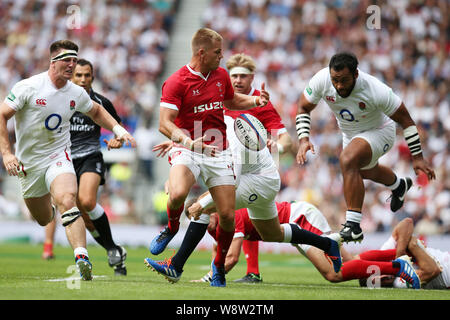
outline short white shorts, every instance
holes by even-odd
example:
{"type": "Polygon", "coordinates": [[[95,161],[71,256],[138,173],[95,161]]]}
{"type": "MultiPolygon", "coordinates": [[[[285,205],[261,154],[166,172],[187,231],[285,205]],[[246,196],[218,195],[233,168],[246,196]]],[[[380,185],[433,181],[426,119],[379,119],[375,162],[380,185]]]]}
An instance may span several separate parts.
{"type": "Polygon", "coordinates": [[[48,167],[31,171],[26,171],[19,179],[21,186],[23,199],[34,198],[43,196],[49,193],[51,184],[58,175],[65,173],[71,173],[75,175],[75,171],[69,154],[62,150],[49,164],[48,167]]]}
{"type": "Polygon", "coordinates": [[[275,202],[275,198],[280,189],[280,178],[278,172],[274,171],[266,174],[245,174],[240,177],[240,181],[236,191],[236,209],[247,208],[250,219],[265,220],[273,219],[278,216],[278,214],[275,202]]]}
{"type": "Polygon", "coordinates": [[[378,159],[390,150],[393,146],[395,142],[396,132],[396,125],[393,121],[386,124],[382,127],[367,131],[357,134],[350,138],[344,134],[343,137],[343,148],[345,148],[353,139],[357,138],[361,138],[367,141],[371,147],[372,151],[372,158],[369,164],[361,169],[367,170],[372,168],[378,163],[378,159]]]}
{"type": "Polygon", "coordinates": [[[216,157],[211,157],[195,152],[189,150],[185,148],[175,147],[168,153],[170,166],[183,165],[190,169],[196,180],[197,180],[200,175],[207,187],[210,188],[221,185],[235,185],[235,180],[231,153],[228,149],[223,151],[216,157]]]}
{"type": "MultiPolygon", "coordinates": [[[[299,202],[295,202],[291,204],[290,223],[295,223],[299,225],[303,229],[319,235],[330,233],[331,229],[326,219],[320,211],[315,206],[311,204],[306,202],[301,201],[299,202]]],[[[298,247],[303,251],[304,255],[312,246],[304,244],[299,244],[298,247]]]]}

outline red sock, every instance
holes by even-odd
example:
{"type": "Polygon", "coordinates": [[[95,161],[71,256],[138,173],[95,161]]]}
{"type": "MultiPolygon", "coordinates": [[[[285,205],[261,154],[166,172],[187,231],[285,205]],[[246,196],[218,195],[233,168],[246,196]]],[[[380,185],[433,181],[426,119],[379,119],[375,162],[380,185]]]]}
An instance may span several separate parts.
{"type": "Polygon", "coordinates": [[[259,241],[251,241],[245,240],[244,239],[242,248],[247,262],[247,274],[252,273],[259,274],[259,265],[258,261],[259,249],[259,241]]]}
{"type": "Polygon", "coordinates": [[[391,261],[395,259],[396,255],[396,249],[391,249],[387,250],[371,250],[364,252],[359,255],[361,260],[378,261],[391,261]]]}
{"type": "Polygon", "coordinates": [[[214,262],[215,265],[219,267],[225,265],[225,261],[227,253],[233,239],[234,234],[234,230],[229,232],[222,229],[220,225],[220,223],[217,227],[216,233],[217,247],[217,253],[214,262]]]}
{"type": "Polygon", "coordinates": [[[179,228],[179,220],[182,213],[184,209],[184,203],[180,208],[176,209],[171,209],[167,206],[168,221],[168,225],[169,229],[172,234],[177,232],[179,228]]]}
{"type": "Polygon", "coordinates": [[[341,269],[342,275],[344,281],[355,279],[360,279],[369,277],[379,270],[379,275],[395,275],[399,272],[399,267],[394,267],[392,262],[369,261],[365,260],[351,260],[343,264],[341,269]]]}

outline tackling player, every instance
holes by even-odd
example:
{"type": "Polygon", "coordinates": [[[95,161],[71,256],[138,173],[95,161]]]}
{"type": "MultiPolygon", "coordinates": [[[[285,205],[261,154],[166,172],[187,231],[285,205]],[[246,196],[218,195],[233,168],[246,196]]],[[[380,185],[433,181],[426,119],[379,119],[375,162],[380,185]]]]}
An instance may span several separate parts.
{"type": "MultiPolygon", "coordinates": [[[[95,240],[107,250],[108,260],[109,265],[114,268],[115,275],[126,275],[127,271],[124,262],[126,258],[126,251],[124,247],[119,246],[113,241],[109,221],[104,210],[97,201],[97,195],[99,186],[105,184],[105,165],[101,151],[100,140],[100,127],[87,116],[80,112],[75,112],[70,121],[71,147],[71,152],[74,166],[77,177],[78,186],[77,203],[87,228],[95,240]]],[[[92,100],[103,106],[120,125],[121,120],[110,100],[96,92],[92,88],[92,83],[94,79],[92,63],[84,59],[79,59],[75,67],[71,81],[76,84],[84,88],[92,100]]],[[[53,239],[54,230],[56,226],[55,220],[46,226],[46,233],[50,236],[44,244],[44,257],[48,255],[49,244],[53,239]]],[[[122,145],[121,140],[113,139],[109,141],[104,140],[111,148],[120,148],[122,145]]]]}
{"type": "MultiPolygon", "coordinates": [[[[254,108],[244,111],[246,112],[225,109],[225,115],[235,118],[242,113],[248,113],[258,118],[267,130],[268,134],[268,147],[270,148],[272,155],[277,156],[277,151],[281,154],[286,153],[291,151],[292,144],[292,140],[285,127],[280,116],[270,101],[266,106],[259,108],[254,108]]],[[[252,86],[256,65],[252,57],[242,53],[238,53],[230,57],[226,62],[226,66],[229,71],[231,82],[235,91],[246,95],[255,96],[259,95],[259,91],[252,86]]],[[[235,281],[237,282],[254,282],[263,281],[259,274],[258,251],[258,241],[250,241],[244,240],[242,246],[247,262],[247,270],[246,275],[241,279],[235,281]]]]}
{"type": "Polygon", "coordinates": [[[396,122],[400,125],[411,152],[413,160],[413,167],[416,174],[422,172],[426,174],[429,180],[435,179],[435,173],[423,158],[418,130],[407,109],[399,97],[386,85],[374,77],[358,69],[358,59],[351,53],[338,53],[331,58],[328,68],[323,69],[313,76],[300,98],[296,120],[296,127],[299,140],[299,148],[296,161],[300,164],[304,164],[306,160],[306,154],[309,150],[314,154],[314,146],[309,140],[311,121],[310,114],[322,98],[334,113],[343,135],[343,150],[340,156],[340,165],[343,177],[344,196],[347,204],[346,221],[340,233],[344,241],[362,241],[363,233],[360,227],[365,190],[363,179],[368,179],[386,186],[392,190],[391,209],[394,213],[402,207],[407,191],[412,187],[412,178],[398,178],[391,168],[379,164],[378,159],[390,150],[394,144],[396,133],[396,122]]]}
{"type": "MultiPolygon", "coordinates": [[[[218,240],[219,252],[212,265],[214,270],[212,286],[226,286],[223,267],[226,255],[234,233],[235,182],[231,154],[227,146],[226,128],[223,116],[223,108],[236,109],[248,109],[253,107],[267,105],[268,95],[263,84],[261,95],[252,97],[234,92],[227,72],[219,66],[222,56],[222,36],[209,28],[202,28],[195,33],[191,41],[192,57],[190,62],[171,75],[163,84],[160,108],[160,131],[176,144],[169,155],[171,165],[168,182],[169,194],[167,209],[169,220],[168,226],[153,240],[150,246],[151,253],[156,255],[162,252],[179,229],[179,220],[184,208],[184,202],[190,190],[200,176],[203,179],[217,205],[219,216],[218,240]]],[[[185,251],[192,252],[205,233],[206,227],[199,225],[192,225],[192,230],[188,230],[185,251]]],[[[186,259],[175,255],[172,260],[176,264],[177,259],[186,259]]],[[[146,259],[146,263],[152,264],[154,260],[146,259]]],[[[181,273],[179,269],[175,272],[181,273]]]]}
{"type": "Polygon", "coordinates": [[[52,208],[52,200],[61,214],[61,218],[68,240],[74,251],[75,261],[83,280],[92,280],[92,267],[86,247],[86,233],[83,219],[78,219],[81,215],[76,203],[77,182],[70,151],[70,119],[76,111],[85,113],[101,126],[114,132],[121,141],[135,146],[135,140],[102,106],[92,101],[84,89],[70,82],[77,61],[78,45],[68,40],[59,40],[50,45],[50,67],[47,71],[16,83],[0,107],[0,149],[2,153],[4,166],[10,175],[19,177],[24,201],[34,219],[43,227],[53,220],[55,212],[52,208]],[[15,115],[15,130],[17,141],[15,154],[12,153],[6,124],[15,115]]]}
{"type": "MultiPolygon", "coordinates": [[[[400,277],[417,288],[420,287],[420,282],[409,261],[404,257],[396,259],[393,256],[390,260],[376,261],[371,261],[369,258],[372,251],[362,254],[360,259],[355,259],[351,254],[341,247],[341,252],[343,260],[342,270],[336,272],[328,258],[324,255],[322,250],[312,246],[304,244],[293,244],[298,250],[302,254],[312,263],[325,279],[331,282],[341,282],[356,279],[364,279],[368,277],[368,270],[373,270],[367,267],[377,267],[381,274],[386,275],[391,275],[395,277],[400,277]]],[[[323,214],[314,206],[307,202],[301,201],[292,203],[286,202],[276,203],[280,223],[289,223],[298,225],[302,229],[307,230],[318,235],[329,234],[331,230],[323,214]]],[[[235,211],[236,225],[235,234],[226,259],[225,269],[228,273],[237,263],[239,259],[241,246],[244,240],[253,241],[258,241],[262,239],[253,225],[247,209],[243,208],[235,211]]],[[[208,227],[208,231],[214,239],[216,220],[215,213],[212,213],[208,227]]],[[[210,278],[210,272],[199,281],[208,282],[210,278]]],[[[186,214],[189,218],[190,213],[186,211],[186,214]]]]}

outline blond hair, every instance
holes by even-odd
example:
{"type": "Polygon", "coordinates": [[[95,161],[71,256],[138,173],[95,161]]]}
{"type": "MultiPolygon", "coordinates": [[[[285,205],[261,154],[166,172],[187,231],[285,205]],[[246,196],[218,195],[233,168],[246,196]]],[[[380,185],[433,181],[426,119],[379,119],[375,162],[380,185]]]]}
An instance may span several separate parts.
{"type": "Polygon", "coordinates": [[[207,50],[211,48],[213,45],[215,41],[223,41],[223,39],[221,35],[215,31],[211,29],[207,28],[202,28],[196,31],[196,32],[193,36],[191,42],[191,46],[193,54],[197,53],[199,49],[203,49],[207,50]]]}
{"type": "Polygon", "coordinates": [[[239,54],[232,55],[227,61],[226,63],[226,67],[229,71],[230,70],[236,67],[243,67],[247,69],[253,74],[256,68],[256,65],[252,57],[243,53],[239,53],[239,54]]]}

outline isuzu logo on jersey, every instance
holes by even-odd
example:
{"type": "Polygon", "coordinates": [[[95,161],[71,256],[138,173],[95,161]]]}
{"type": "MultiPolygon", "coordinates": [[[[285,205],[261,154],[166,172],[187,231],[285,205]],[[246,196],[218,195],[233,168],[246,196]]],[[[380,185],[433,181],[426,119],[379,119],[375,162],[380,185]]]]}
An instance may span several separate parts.
{"type": "Polygon", "coordinates": [[[215,109],[223,109],[223,101],[218,101],[220,102],[213,102],[197,106],[194,107],[194,113],[198,113],[215,109]]]}
{"type": "Polygon", "coordinates": [[[46,106],[46,99],[37,99],[36,102],[37,105],[46,106]]]}

